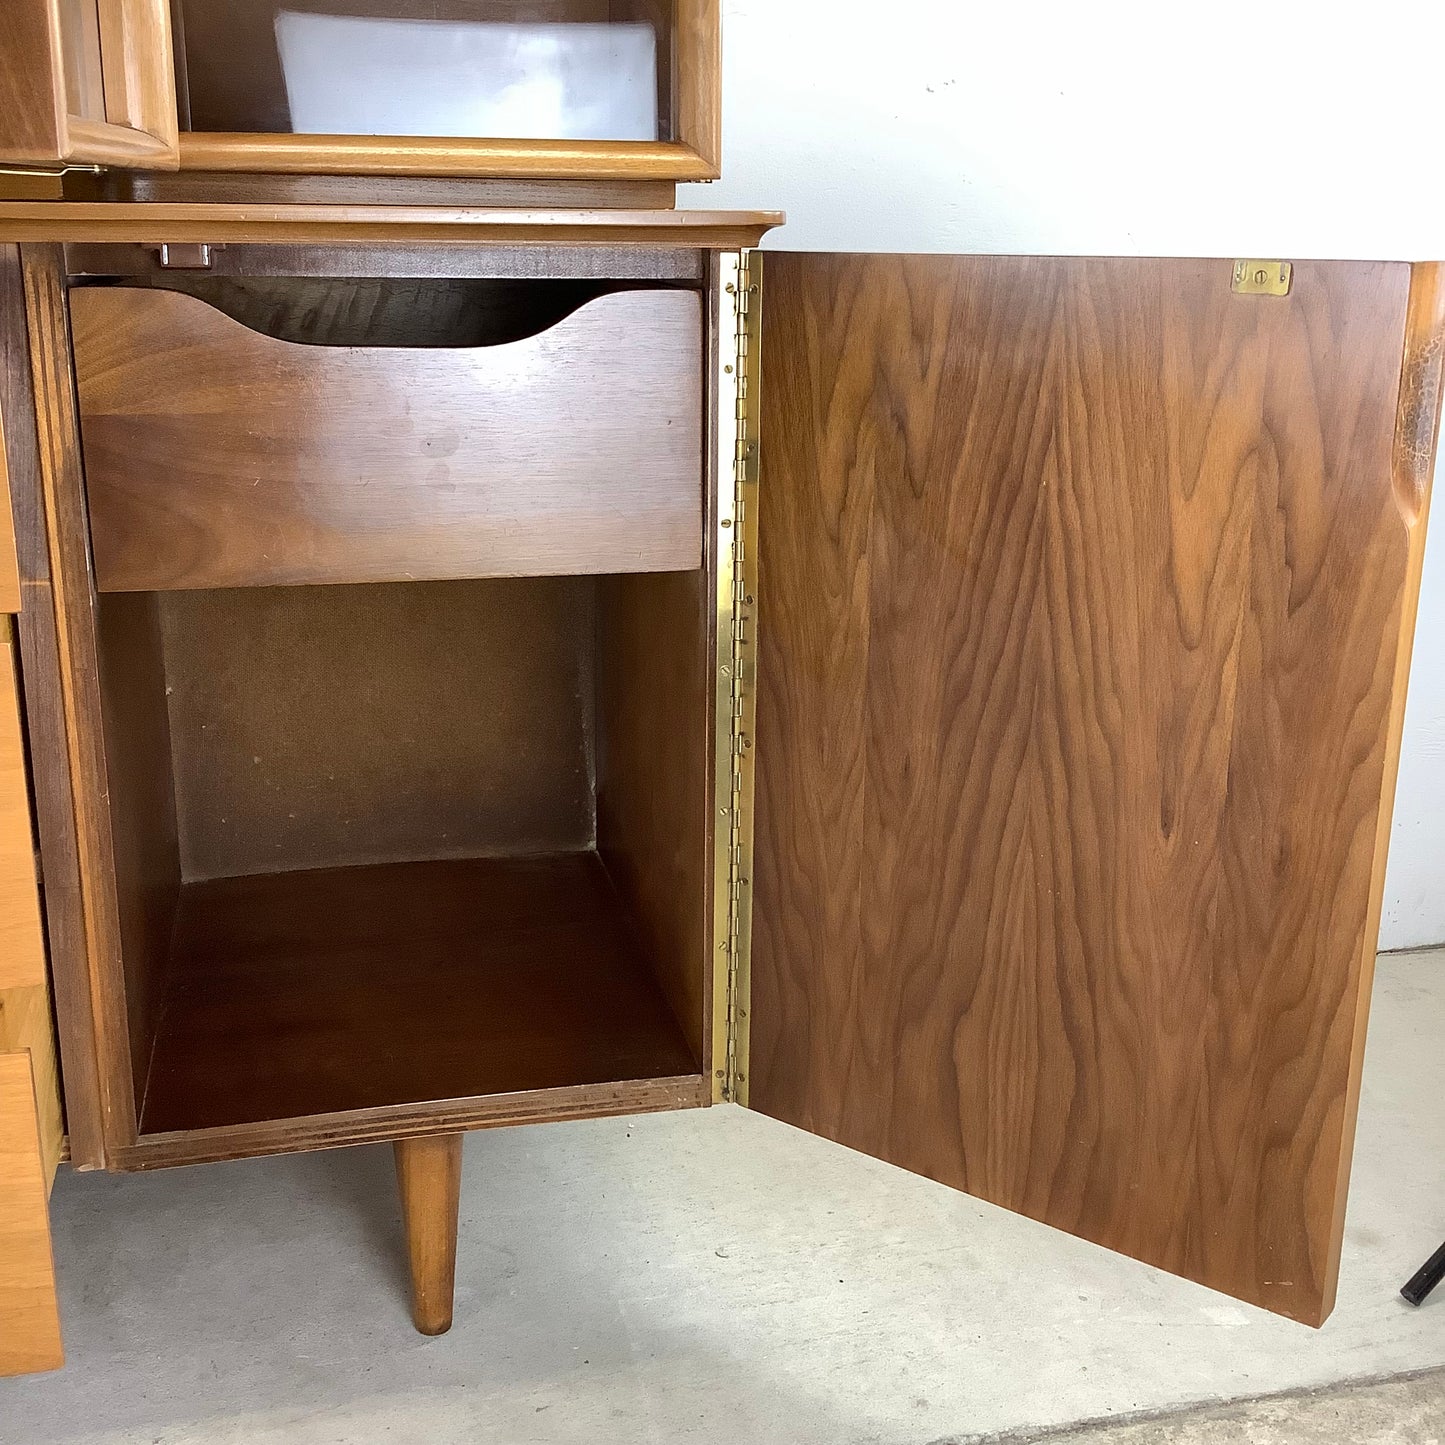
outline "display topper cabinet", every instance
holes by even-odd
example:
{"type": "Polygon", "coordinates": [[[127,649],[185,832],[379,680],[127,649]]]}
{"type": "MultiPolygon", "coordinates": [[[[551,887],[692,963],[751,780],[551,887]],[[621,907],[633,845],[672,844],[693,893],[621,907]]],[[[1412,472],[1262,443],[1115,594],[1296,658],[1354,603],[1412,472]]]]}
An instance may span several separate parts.
{"type": "Polygon", "coordinates": [[[715,178],[719,173],[719,28],[717,0],[7,0],[0,22],[0,164],[48,169],[93,164],[160,170],[360,175],[511,176],[671,182],[715,178]]]}

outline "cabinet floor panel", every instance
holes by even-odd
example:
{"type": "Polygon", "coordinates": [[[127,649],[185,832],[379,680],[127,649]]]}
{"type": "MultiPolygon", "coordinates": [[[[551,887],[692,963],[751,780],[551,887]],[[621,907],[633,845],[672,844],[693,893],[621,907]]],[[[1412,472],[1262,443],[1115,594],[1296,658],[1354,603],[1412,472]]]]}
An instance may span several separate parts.
{"type": "Polygon", "coordinates": [[[405,863],[249,876],[183,885],[164,1009],[142,1113],[143,1134],[207,1128],[399,1104],[693,1074],[700,1068],[639,951],[624,907],[595,852],[538,857],[405,863]]]}

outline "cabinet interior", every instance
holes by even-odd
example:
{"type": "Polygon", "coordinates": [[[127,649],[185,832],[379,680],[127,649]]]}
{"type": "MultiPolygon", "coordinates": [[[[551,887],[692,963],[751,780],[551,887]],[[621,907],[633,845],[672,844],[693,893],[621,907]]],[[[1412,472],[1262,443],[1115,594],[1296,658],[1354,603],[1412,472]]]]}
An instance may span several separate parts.
{"type": "MultiPolygon", "coordinates": [[[[702,1076],[707,1062],[712,597],[705,567],[641,570],[622,549],[582,573],[365,581],[336,572],[321,585],[174,585],[94,594],[106,793],[101,804],[114,860],[115,921],[141,1137],[436,1102],[442,1120],[449,1102],[702,1076]]],[[[595,297],[667,279],[565,275],[511,278],[170,275],[151,279],[203,299],[259,332],[318,347],[490,347],[542,332],[595,297]]],[[[274,425],[324,452],[339,419],[314,406],[274,425]]],[[[615,494],[617,468],[599,457],[594,487],[615,494]]],[[[540,487],[552,463],[551,440],[536,454],[540,487]]],[[[677,485],[701,488],[701,460],[677,485]]]]}
{"type": "Polygon", "coordinates": [[[675,138],[676,7],[672,0],[172,0],[178,107],[183,131],[250,134],[318,133],[518,139],[669,141],[675,138]]]}
{"type": "Polygon", "coordinates": [[[132,1058],[142,1134],[240,1124],[365,1108],[697,1074],[704,1054],[706,735],[702,573],[657,574],[101,595],[98,620],[105,745],[132,1058]]]}

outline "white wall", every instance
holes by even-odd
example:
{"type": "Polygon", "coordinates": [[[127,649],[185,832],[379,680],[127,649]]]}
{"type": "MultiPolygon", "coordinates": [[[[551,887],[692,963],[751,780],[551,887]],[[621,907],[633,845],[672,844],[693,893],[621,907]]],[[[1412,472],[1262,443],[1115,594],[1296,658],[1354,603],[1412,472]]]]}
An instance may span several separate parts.
{"type": "MultiPolygon", "coordinates": [[[[769,243],[791,249],[1445,258],[1445,105],[1436,75],[1445,43],[1445,5],[1438,0],[1276,0],[1267,6],[1224,6],[1200,0],[1044,0],[1002,5],[973,0],[724,0],[725,181],[683,189],[679,203],[694,206],[784,208],[790,224],[769,243]]],[[[1384,948],[1445,941],[1445,504],[1442,500],[1422,598],[1382,937],[1384,948]]]]}

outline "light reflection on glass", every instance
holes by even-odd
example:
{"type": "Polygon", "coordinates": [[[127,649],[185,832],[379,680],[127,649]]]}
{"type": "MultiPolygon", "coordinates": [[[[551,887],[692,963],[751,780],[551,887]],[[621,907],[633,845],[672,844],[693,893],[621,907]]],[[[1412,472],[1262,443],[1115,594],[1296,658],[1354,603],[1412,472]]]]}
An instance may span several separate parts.
{"type": "Polygon", "coordinates": [[[657,43],[649,24],[459,22],[338,16],[282,10],[274,27],[295,133],[541,139],[653,140],[658,138],[657,43]]]}

